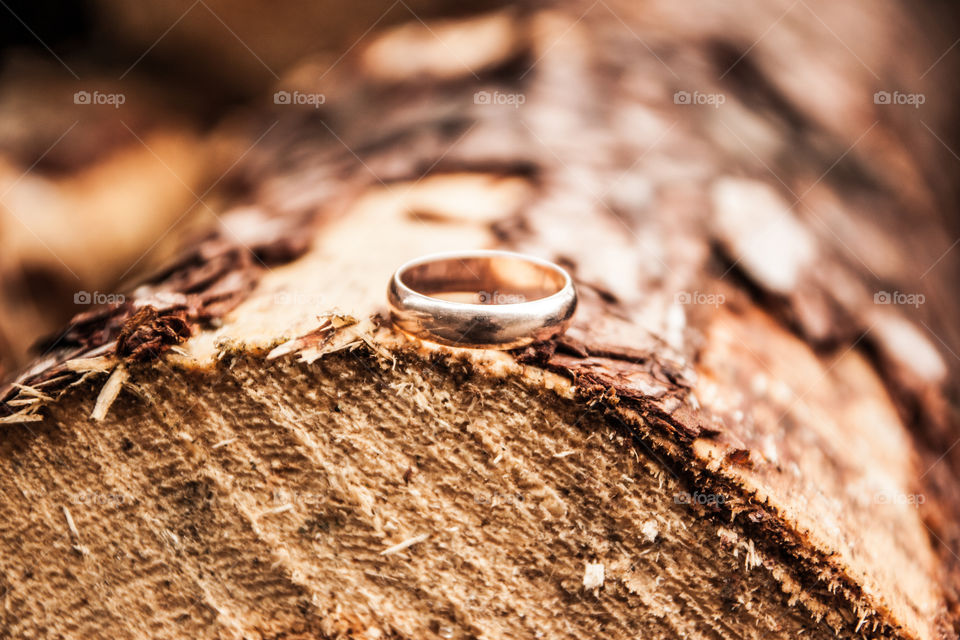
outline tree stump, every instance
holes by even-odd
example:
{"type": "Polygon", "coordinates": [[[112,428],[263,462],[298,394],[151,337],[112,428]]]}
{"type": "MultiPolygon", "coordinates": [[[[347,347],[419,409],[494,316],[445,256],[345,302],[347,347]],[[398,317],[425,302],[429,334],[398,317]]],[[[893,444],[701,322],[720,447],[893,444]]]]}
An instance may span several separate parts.
{"type": "MultiPolygon", "coordinates": [[[[888,51],[886,23],[864,6],[845,16],[825,2],[771,5],[748,19],[726,4],[700,23],[681,18],[670,3],[514,8],[456,21],[410,22],[372,35],[313,85],[294,69],[276,90],[324,96],[322,103],[271,104],[249,115],[251,131],[273,127],[236,168],[218,225],[117,303],[78,316],[1,395],[3,415],[0,487],[2,627],[6,637],[377,638],[956,638],[958,515],[956,425],[956,300],[947,295],[956,275],[953,170],[933,132],[946,127],[948,112],[933,106],[920,123],[872,98],[878,77],[904,92],[928,90],[916,72],[924,57],[888,51]],[[394,267],[426,252],[482,247],[507,248],[554,259],[574,274],[582,302],[569,332],[559,339],[510,352],[456,349],[419,342],[394,332],[385,316],[385,286],[394,267]],[[752,39],[783,12],[783,22],[751,46],[752,39]],[[843,42],[858,35],[856,54],[843,42]]],[[[913,30],[922,18],[897,15],[913,30]]]]}

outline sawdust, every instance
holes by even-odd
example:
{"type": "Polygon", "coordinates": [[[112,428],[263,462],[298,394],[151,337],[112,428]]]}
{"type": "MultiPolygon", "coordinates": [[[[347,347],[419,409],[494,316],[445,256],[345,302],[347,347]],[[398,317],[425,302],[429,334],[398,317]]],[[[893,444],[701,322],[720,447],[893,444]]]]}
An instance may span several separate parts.
{"type": "Polygon", "coordinates": [[[826,603],[807,590],[802,599],[781,589],[792,569],[775,558],[756,554],[740,534],[729,548],[717,534],[713,516],[673,498],[689,488],[643,449],[630,446],[630,436],[561,394],[544,394],[534,378],[486,377],[456,371],[456,360],[432,362],[397,353],[393,362],[360,350],[340,349],[306,365],[293,356],[265,362],[236,354],[220,361],[217,372],[167,372],[151,381],[145,370],[138,373],[139,394],[120,394],[99,423],[75,420],[77,410],[90,411],[91,395],[77,388],[51,407],[53,430],[10,432],[4,446],[18,448],[19,468],[0,477],[1,545],[13,545],[15,532],[31,529],[16,558],[8,558],[5,582],[9,605],[3,624],[18,638],[48,630],[91,638],[114,638],[118,633],[159,637],[277,636],[306,630],[321,638],[345,633],[422,638],[442,630],[451,638],[597,637],[662,639],[708,632],[722,638],[851,637],[860,616],[824,615],[840,601],[826,603]],[[66,540],[42,503],[28,513],[17,508],[20,486],[41,486],[64,505],[73,486],[125,499],[74,503],[59,514],[69,522],[66,540]],[[44,602],[62,603],[56,620],[43,615],[44,602]],[[49,484],[49,468],[60,467],[64,483],[49,484]],[[97,584],[97,608],[82,605],[97,584]],[[724,598],[703,598],[721,588],[724,598]]]}

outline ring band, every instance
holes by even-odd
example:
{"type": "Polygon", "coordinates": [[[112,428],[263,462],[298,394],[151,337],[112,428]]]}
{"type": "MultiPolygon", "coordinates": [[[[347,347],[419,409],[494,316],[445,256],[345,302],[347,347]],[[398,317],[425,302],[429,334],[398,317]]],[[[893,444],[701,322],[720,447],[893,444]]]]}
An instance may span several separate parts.
{"type": "Polygon", "coordinates": [[[571,277],[564,269],[546,260],[507,251],[478,250],[427,255],[402,265],[391,277],[388,294],[391,318],[396,327],[410,335],[451,346],[474,348],[510,349],[553,337],[565,331],[576,308],[577,296],[571,277]]]}

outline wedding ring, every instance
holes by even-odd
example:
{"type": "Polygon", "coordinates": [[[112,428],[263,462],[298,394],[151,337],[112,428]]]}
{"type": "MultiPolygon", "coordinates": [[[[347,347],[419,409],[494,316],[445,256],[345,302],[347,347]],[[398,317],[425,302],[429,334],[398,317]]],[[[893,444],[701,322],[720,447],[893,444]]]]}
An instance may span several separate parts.
{"type": "Polygon", "coordinates": [[[571,277],[564,269],[546,260],[507,251],[477,250],[428,255],[403,264],[392,276],[387,292],[391,318],[395,326],[409,335],[450,346],[473,348],[510,349],[553,337],[566,331],[577,304],[577,296],[571,277]]]}

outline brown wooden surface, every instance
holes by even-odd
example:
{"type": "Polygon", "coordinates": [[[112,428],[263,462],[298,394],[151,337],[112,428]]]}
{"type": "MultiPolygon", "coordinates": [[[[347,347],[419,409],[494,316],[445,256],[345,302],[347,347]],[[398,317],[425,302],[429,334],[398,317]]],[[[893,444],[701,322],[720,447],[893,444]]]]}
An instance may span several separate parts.
{"type": "Polygon", "coordinates": [[[458,23],[408,24],[370,38],[314,86],[294,69],[279,86],[327,96],[322,109],[262,105],[231,131],[268,132],[233,170],[221,204],[222,225],[114,309],[81,316],[4,398],[9,426],[3,442],[4,562],[9,633],[109,635],[115,628],[165,635],[284,637],[293,633],[462,637],[561,635],[749,637],[956,637],[958,518],[956,423],[956,229],[949,104],[941,85],[952,64],[929,66],[951,44],[923,40],[924,19],[860,4],[848,14],[822,3],[775,4],[749,16],[726,4],[695,18],[669,4],[602,4],[508,11],[458,23]],[[456,352],[407,343],[383,324],[383,283],[396,264],[427,251],[477,246],[507,247],[556,259],[574,272],[583,299],[575,324],[562,340],[506,355],[456,352]],[[877,89],[928,95],[923,109],[874,103],[877,89]],[[514,502],[485,521],[490,495],[526,497],[531,519],[514,502]],[[722,105],[676,103],[676,91],[723,97],[722,105]],[[583,563],[606,567],[602,588],[588,587],[583,563]],[[322,501],[276,500],[277,491],[323,495],[322,501]],[[884,304],[883,292],[903,294],[923,304],[884,304]],[[128,497],[91,505],[77,494],[128,497]],[[915,44],[908,55],[889,44],[894,36],[915,44]]]}

